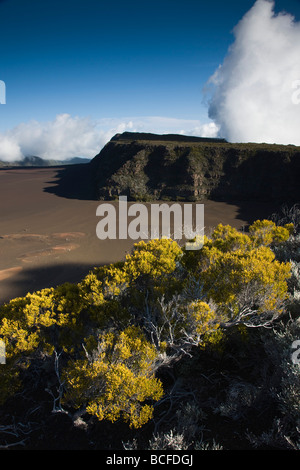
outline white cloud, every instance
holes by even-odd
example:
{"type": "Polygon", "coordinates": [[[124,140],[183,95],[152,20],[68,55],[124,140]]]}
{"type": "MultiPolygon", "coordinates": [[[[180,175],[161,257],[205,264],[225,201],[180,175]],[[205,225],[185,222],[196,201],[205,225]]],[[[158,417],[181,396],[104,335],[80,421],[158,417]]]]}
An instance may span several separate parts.
{"type": "Polygon", "coordinates": [[[17,142],[14,141],[14,139],[4,135],[0,135],[0,161],[5,161],[20,160],[22,157],[22,153],[20,148],[17,142]]]}
{"type": "MultiPolygon", "coordinates": [[[[35,121],[31,121],[27,123],[22,123],[6,133],[4,137],[18,144],[21,154],[19,159],[29,155],[35,155],[45,159],[50,159],[63,160],[77,156],[93,156],[95,149],[105,138],[104,134],[96,131],[95,124],[86,118],[71,117],[69,114],[62,114],[57,116],[53,121],[42,123],[35,121]]],[[[17,155],[8,155],[6,159],[16,159],[17,155]]],[[[0,149],[1,147],[1,135],[0,137],[0,149]]]]}
{"type": "Polygon", "coordinates": [[[109,140],[117,133],[121,133],[125,131],[138,132],[169,133],[178,133],[203,136],[216,136],[217,128],[214,123],[202,124],[197,120],[188,120],[154,116],[133,118],[92,120],[84,117],[73,117],[68,114],[60,114],[52,121],[42,123],[35,121],[20,124],[4,134],[0,134],[0,160],[7,161],[20,160],[25,156],[34,155],[46,159],[65,160],[72,157],[81,156],[90,158],[94,157],[109,140]]]}
{"type": "Polygon", "coordinates": [[[213,87],[213,92],[209,108],[209,116],[220,128],[220,134],[230,141],[246,141],[291,144],[300,145],[300,105],[295,98],[297,91],[293,87],[300,78],[300,25],[290,14],[284,13],[274,14],[274,1],[264,0],[257,0],[255,4],[246,14],[234,29],[235,40],[228,52],[223,63],[216,71],[209,82],[213,87]]]}

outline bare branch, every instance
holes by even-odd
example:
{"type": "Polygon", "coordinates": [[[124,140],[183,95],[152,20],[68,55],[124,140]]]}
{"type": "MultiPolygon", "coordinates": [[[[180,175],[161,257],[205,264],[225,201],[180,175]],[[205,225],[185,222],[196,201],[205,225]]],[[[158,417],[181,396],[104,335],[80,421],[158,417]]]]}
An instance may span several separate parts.
{"type": "Polygon", "coordinates": [[[52,413],[64,413],[68,414],[68,412],[62,408],[61,401],[63,394],[64,387],[64,383],[61,381],[59,369],[59,359],[62,353],[57,354],[57,352],[55,349],[54,353],[55,357],[54,358],[54,368],[55,372],[58,382],[58,386],[57,390],[58,394],[59,395],[55,396],[51,389],[47,388],[44,390],[46,391],[52,396],[53,400],[53,406],[52,413]]]}

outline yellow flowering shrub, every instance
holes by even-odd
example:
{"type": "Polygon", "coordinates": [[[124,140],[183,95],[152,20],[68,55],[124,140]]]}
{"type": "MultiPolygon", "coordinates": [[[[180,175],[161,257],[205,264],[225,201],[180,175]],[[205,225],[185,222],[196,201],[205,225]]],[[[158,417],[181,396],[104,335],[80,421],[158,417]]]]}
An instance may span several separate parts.
{"type": "Polygon", "coordinates": [[[85,406],[88,413],[96,416],[100,420],[106,419],[113,422],[122,417],[124,421],[129,422],[130,426],[136,428],[140,427],[152,417],[153,407],[144,401],[161,399],[163,392],[162,383],[154,377],[152,367],[156,357],[156,352],[154,346],[147,342],[138,328],[134,327],[129,327],[118,334],[110,332],[102,334],[98,339],[98,345],[96,350],[91,352],[91,357],[79,360],[69,366],[63,373],[66,389],[65,402],[69,402],[76,407],[85,406]]]}
{"type": "Polygon", "coordinates": [[[293,224],[286,224],[283,226],[278,226],[273,222],[269,220],[256,220],[249,228],[249,233],[252,239],[255,241],[256,245],[270,245],[273,243],[281,243],[287,241],[289,237],[293,232],[294,228],[293,224]]]}
{"type": "Polygon", "coordinates": [[[291,266],[276,259],[272,246],[285,242],[293,231],[292,223],[279,228],[271,221],[256,221],[249,229],[249,233],[243,233],[227,225],[217,225],[210,238],[204,236],[204,246],[198,250],[186,250],[169,238],[138,242],[124,261],[93,269],[78,284],[66,283],[55,288],[44,289],[13,300],[0,307],[0,338],[6,345],[6,365],[0,365],[0,400],[4,400],[22,386],[20,376],[25,377],[33,357],[35,369],[41,357],[50,359],[52,354],[63,351],[62,380],[64,385],[63,404],[69,407],[82,407],[100,420],[116,421],[121,418],[134,428],[142,426],[153,416],[153,401],[159,400],[163,394],[162,384],[155,376],[158,355],[179,354],[190,346],[204,348],[208,345],[217,348],[228,325],[244,325],[242,313],[250,320],[252,315],[262,316],[269,312],[280,312],[287,295],[287,280],[290,275],[291,266]]]}
{"type": "Polygon", "coordinates": [[[18,354],[30,352],[34,351],[38,347],[40,340],[39,335],[37,331],[31,331],[27,328],[21,325],[20,321],[16,320],[11,320],[7,318],[3,318],[0,329],[0,337],[4,342],[6,346],[6,359],[10,359],[18,354]]]}
{"type": "Polygon", "coordinates": [[[40,332],[58,322],[54,311],[53,296],[54,288],[42,290],[32,294],[28,294],[23,298],[18,298],[11,301],[7,304],[1,307],[0,312],[0,336],[6,344],[7,357],[14,356],[23,353],[35,350],[41,341],[45,342],[45,338],[40,332]]]}
{"type": "Polygon", "coordinates": [[[105,375],[105,392],[96,399],[91,401],[87,408],[87,412],[96,416],[100,420],[105,419],[114,422],[121,417],[125,422],[129,422],[130,427],[136,428],[140,427],[152,418],[153,414],[153,406],[143,402],[147,400],[158,400],[163,394],[162,386],[157,379],[140,375],[134,374],[129,368],[122,364],[119,364],[110,366],[105,375]]]}
{"type": "Polygon", "coordinates": [[[0,374],[2,378],[1,395],[3,400],[10,395],[14,388],[13,383],[21,385],[16,379],[23,368],[24,362],[28,363],[38,350],[49,356],[58,348],[70,353],[84,333],[85,326],[81,320],[80,313],[86,304],[82,300],[79,287],[75,284],[67,283],[55,288],[48,288],[32,293],[28,293],[24,298],[17,298],[0,307],[0,339],[4,341],[6,348],[6,365],[0,369],[0,374]],[[12,378],[10,387],[8,377],[12,378]],[[4,375],[8,379],[4,381],[4,375]],[[7,387],[3,386],[6,382],[7,387]]]}
{"type": "Polygon", "coordinates": [[[130,275],[131,279],[135,279],[141,276],[146,275],[150,276],[153,278],[164,277],[174,271],[176,267],[176,263],[180,260],[182,253],[180,246],[173,240],[166,238],[154,239],[148,242],[142,241],[134,245],[134,249],[132,254],[126,256],[126,261],[124,267],[125,271],[130,275]]]}
{"type": "Polygon", "coordinates": [[[56,323],[61,326],[66,325],[74,324],[79,314],[92,303],[90,298],[87,297],[81,283],[79,284],[73,284],[68,282],[56,287],[53,293],[53,303],[55,307],[56,315],[56,323]]]}
{"type": "Polygon", "coordinates": [[[252,243],[251,238],[245,233],[243,233],[234,228],[229,225],[225,225],[219,224],[215,229],[212,234],[211,239],[206,241],[206,246],[213,246],[219,250],[225,252],[229,252],[238,250],[247,251],[252,248],[252,243]]]}
{"type": "Polygon", "coordinates": [[[275,310],[287,298],[287,280],[290,275],[290,263],[282,263],[275,259],[275,255],[269,245],[286,241],[289,237],[293,227],[277,227],[270,221],[259,221],[251,226],[248,234],[239,232],[235,229],[229,226],[218,225],[212,234],[211,238],[207,239],[202,249],[196,252],[192,261],[190,253],[187,253],[185,263],[189,272],[199,277],[203,285],[203,290],[207,298],[213,300],[219,307],[219,312],[226,312],[228,306],[238,315],[242,299],[250,305],[256,306],[256,313],[275,310]]]}
{"type": "Polygon", "coordinates": [[[284,264],[277,261],[273,252],[266,247],[262,246],[247,252],[241,250],[237,250],[233,252],[224,252],[216,250],[215,248],[207,249],[203,255],[207,257],[208,265],[206,269],[201,273],[207,295],[216,302],[225,304],[233,301],[244,288],[251,283],[256,285],[256,291],[258,296],[269,292],[269,297],[281,299],[283,300],[287,292],[287,287],[286,280],[289,275],[290,269],[289,263],[284,264]]]}
{"type": "Polygon", "coordinates": [[[127,255],[124,267],[129,279],[130,293],[132,304],[139,308],[145,303],[145,291],[151,292],[151,297],[155,302],[158,297],[165,295],[172,295],[181,287],[181,280],[177,269],[183,253],[181,248],[176,241],[166,238],[154,239],[147,242],[143,241],[136,243],[132,253],[127,255]]]}
{"type": "Polygon", "coordinates": [[[194,324],[195,333],[200,337],[201,337],[214,329],[217,329],[219,326],[216,315],[216,312],[212,310],[210,306],[206,302],[199,300],[192,302],[188,305],[189,314],[193,320],[194,324]]]}
{"type": "MultiPolygon", "coordinates": [[[[6,354],[6,362],[5,366],[0,367],[0,402],[2,403],[18,389],[21,385],[19,375],[25,364],[28,366],[27,357],[35,352],[40,347],[41,342],[46,350],[51,349],[51,345],[48,344],[40,330],[52,324],[53,320],[53,312],[47,296],[40,293],[33,294],[29,294],[24,298],[20,298],[14,299],[0,308],[0,339],[5,342],[6,354]],[[41,304],[39,309],[39,303],[41,304]]],[[[51,295],[52,289],[45,291],[51,295]]]]}
{"type": "Polygon", "coordinates": [[[124,267],[124,262],[118,263],[110,264],[99,268],[95,268],[93,273],[96,277],[100,283],[104,297],[108,297],[111,298],[119,295],[122,291],[128,287],[128,277],[126,272],[123,267],[124,267]]]}

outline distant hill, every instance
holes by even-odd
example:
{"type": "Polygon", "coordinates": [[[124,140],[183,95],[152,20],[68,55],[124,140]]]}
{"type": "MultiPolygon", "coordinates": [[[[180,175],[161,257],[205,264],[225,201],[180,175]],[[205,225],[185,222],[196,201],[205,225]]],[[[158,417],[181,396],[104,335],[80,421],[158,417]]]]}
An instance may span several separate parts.
{"type": "Polygon", "coordinates": [[[193,136],[189,136],[178,134],[162,134],[162,135],[150,133],[143,133],[125,132],[121,134],[117,134],[110,140],[113,141],[125,140],[136,141],[155,141],[178,142],[206,142],[223,143],[227,141],[225,139],[204,137],[193,136]]]}
{"type": "Polygon", "coordinates": [[[129,200],[170,200],[193,201],[209,198],[220,200],[293,201],[300,201],[300,147],[285,145],[246,143],[229,143],[222,139],[201,138],[178,135],[162,135],[126,132],[114,136],[90,163],[96,199],[113,199],[126,194],[129,200]]]}
{"type": "Polygon", "coordinates": [[[27,156],[22,160],[18,161],[8,162],[0,161],[0,168],[3,167],[43,167],[56,166],[76,164],[87,163],[91,160],[85,158],[77,157],[65,160],[47,160],[37,156],[27,156]]]}

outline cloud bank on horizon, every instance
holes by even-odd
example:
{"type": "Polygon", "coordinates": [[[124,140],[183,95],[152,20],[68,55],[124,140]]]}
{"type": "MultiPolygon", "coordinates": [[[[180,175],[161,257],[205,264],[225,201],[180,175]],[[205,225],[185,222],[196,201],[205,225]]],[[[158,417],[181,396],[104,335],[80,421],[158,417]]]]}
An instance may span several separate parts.
{"type": "Polygon", "coordinates": [[[235,27],[234,32],[235,39],[223,62],[208,81],[211,95],[208,105],[208,116],[211,121],[204,123],[199,121],[156,116],[136,118],[112,119],[100,119],[96,121],[83,117],[73,117],[68,114],[60,114],[52,121],[43,123],[35,121],[20,124],[14,128],[0,135],[0,160],[7,161],[19,160],[29,155],[36,155],[45,159],[65,160],[77,156],[94,157],[114,134],[125,131],[163,133],[175,133],[207,137],[223,137],[232,142],[261,142],[300,145],[300,23],[287,13],[274,14],[274,0],[257,0],[252,7],[235,27]]]}
{"type": "Polygon", "coordinates": [[[65,160],[75,157],[93,158],[110,139],[117,133],[121,133],[125,131],[138,132],[169,133],[175,133],[191,135],[204,135],[208,137],[215,137],[218,131],[215,123],[202,124],[197,120],[191,120],[152,116],[148,117],[116,119],[101,119],[94,121],[88,118],[74,117],[66,113],[55,116],[55,120],[43,123],[35,121],[20,124],[4,134],[0,134],[0,160],[6,162],[22,160],[26,156],[38,156],[44,159],[65,160]]]}
{"type": "Polygon", "coordinates": [[[300,23],[295,21],[293,16],[284,12],[278,14],[274,12],[275,2],[268,0],[257,0],[253,6],[236,26],[234,30],[235,40],[231,46],[223,63],[216,71],[209,81],[214,88],[209,107],[209,116],[219,128],[219,133],[230,141],[238,142],[259,142],[300,145],[300,23]]]}

